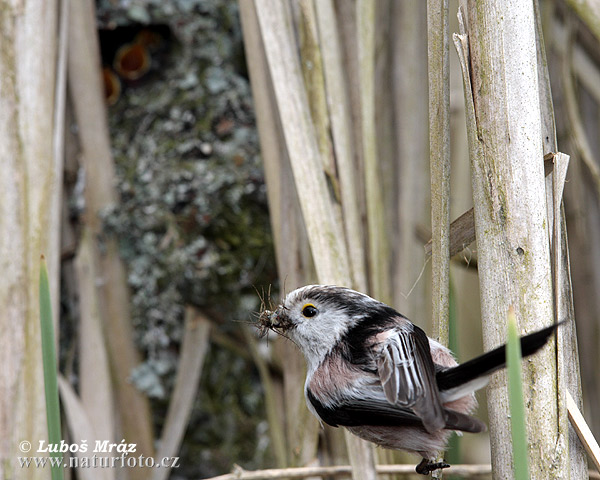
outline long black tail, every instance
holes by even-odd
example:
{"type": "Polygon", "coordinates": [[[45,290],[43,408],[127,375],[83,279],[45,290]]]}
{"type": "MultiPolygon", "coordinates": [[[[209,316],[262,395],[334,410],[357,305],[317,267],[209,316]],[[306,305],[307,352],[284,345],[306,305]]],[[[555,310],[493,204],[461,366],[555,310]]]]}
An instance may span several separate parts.
{"type": "MultiPolygon", "coordinates": [[[[506,346],[503,345],[499,347],[471,360],[452,368],[438,372],[436,376],[438,387],[440,391],[448,390],[459,386],[481,377],[486,376],[504,367],[506,360],[506,346]]],[[[545,345],[549,338],[562,322],[559,322],[536,332],[521,337],[521,349],[523,358],[536,352],[545,345]]]]}

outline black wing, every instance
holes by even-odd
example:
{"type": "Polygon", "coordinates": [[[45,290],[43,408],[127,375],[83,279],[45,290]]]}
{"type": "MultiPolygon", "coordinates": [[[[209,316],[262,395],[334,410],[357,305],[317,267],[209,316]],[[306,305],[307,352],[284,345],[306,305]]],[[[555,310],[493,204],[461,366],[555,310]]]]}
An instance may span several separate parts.
{"type": "Polygon", "coordinates": [[[368,399],[354,399],[350,402],[333,406],[325,406],[314,396],[310,390],[307,390],[307,398],[323,422],[333,427],[344,426],[360,426],[364,425],[377,426],[387,425],[388,426],[422,426],[423,424],[418,416],[410,410],[405,408],[394,406],[384,400],[368,399]]]}
{"type": "MultiPolygon", "coordinates": [[[[426,428],[422,419],[410,409],[391,404],[384,399],[367,398],[363,399],[356,399],[344,404],[333,406],[325,406],[307,389],[307,398],[322,421],[333,427],[344,426],[348,427],[359,426],[412,427],[426,428]]],[[[485,424],[470,416],[451,410],[443,409],[444,428],[474,433],[478,433],[486,430],[485,424]]]]}

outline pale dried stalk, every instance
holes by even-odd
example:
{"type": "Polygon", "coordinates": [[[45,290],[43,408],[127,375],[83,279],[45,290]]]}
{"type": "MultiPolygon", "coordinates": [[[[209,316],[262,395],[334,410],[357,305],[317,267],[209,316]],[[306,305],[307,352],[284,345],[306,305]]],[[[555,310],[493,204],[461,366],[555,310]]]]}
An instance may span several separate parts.
{"type": "MultiPolygon", "coordinates": [[[[450,261],[450,136],[449,57],[448,38],[449,34],[448,17],[448,0],[427,0],[429,110],[430,175],[431,181],[432,264],[432,336],[443,345],[447,346],[449,342],[450,261]]],[[[443,472],[439,470],[431,473],[436,478],[441,478],[443,472]]]]}
{"type": "MultiPolygon", "coordinates": [[[[69,382],[60,374],[58,380],[61,401],[68,429],[70,433],[70,444],[76,445],[80,445],[83,440],[87,441],[88,452],[95,450],[95,439],[112,441],[111,439],[100,436],[97,431],[91,423],[89,414],[69,382]]],[[[115,478],[115,469],[105,468],[81,468],[77,469],[77,477],[83,480],[111,480],[115,478]]],[[[74,455],[80,459],[87,458],[89,461],[89,453],[78,450],[74,455]]],[[[98,456],[102,456],[102,453],[97,453],[98,456]]]]}
{"type": "MultiPolygon", "coordinates": [[[[335,211],[335,206],[327,188],[323,165],[310,116],[298,58],[296,52],[292,20],[287,4],[280,2],[273,3],[262,0],[256,0],[255,5],[280,118],[285,120],[281,124],[293,172],[297,191],[319,282],[348,285],[352,282],[342,228],[335,211]]],[[[353,475],[357,479],[375,478],[372,449],[346,434],[346,439],[353,468],[353,475]]]]}
{"type": "MultiPolygon", "coordinates": [[[[169,406],[158,450],[156,456],[157,462],[164,458],[176,456],[179,451],[192,409],[194,404],[203,364],[208,350],[210,327],[210,321],[202,313],[192,306],[186,306],[183,340],[177,370],[175,385],[170,399],[169,406]]],[[[170,475],[170,468],[158,468],[153,471],[152,480],[164,480],[170,475]]]]}
{"type": "Polygon", "coordinates": [[[571,66],[572,48],[572,41],[569,24],[567,25],[566,46],[562,61],[561,77],[562,81],[564,97],[564,101],[571,131],[572,140],[578,151],[580,158],[590,173],[596,189],[597,194],[600,195],[600,169],[595,159],[593,151],[590,145],[580,116],[575,92],[573,75],[571,66]]]}
{"type": "Polygon", "coordinates": [[[247,61],[251,82],[252,93],[258,131],[260,139],[261,155],[267,188],[270,218],[278,267],[282,265],[286,255],[281,250],[282,243],[281,236],[283,219],[286,212],[284,199],[287,186],[283,180],[282,165],[287,164],[287,156],[279,125],[276,105],[273,98],[265,55],[253,0],[243,0],[239,2],[241,24],[247,61]]]}
{"type": "Polygon", "coordinates": [[[427,10],[428,19],[429,121],[431,192],[432,250],[432,309],[433,337],[445,345],[449,343],[449,283],[450,261],[450,108],[449,90],[448,5],[447,0],[429,0],[427,10]]]}
{"type": "Polygon", "coordinates": [[[348,284],[350,276],[346,249],[343,241],[342,230],[334,211],[326,183],[321,160],[312,124],[298,58],[293,47],[294,41],[292,22],[286,4],[282,2],[270,3],[263,0],[256,0],[256,9],[280,117],[285,120],[282,124],[283,131],[312,252],[319,281],[323,283],[348,284]]]}
{"type": "MultiPolygon", "coordinates": [[[[537,68],[534,4],[490,0],[481,2],[468,1],[468,43],[459,37],[463,60],[470,59],[463,67],[466,105],[476,108],[466,114],[475,122],[469,125],[475,211],[485,348],[489,349],[503,342],[505,337],[505,317],[510,305],[514,306],[522,329],[529,331],[546,325],[552,314],[552,297],[549,243],[545,194],[541,116],[539,102],[531,102],[531,98],[539,98],[537,68]],[[467,44],[472,48],[468,53],[464,51],[467,44]]],[[[527,389],[529,452],[533,478],[556,478],[557,472],[552,469],[557,442],[557,377],[555,352],[547,348],[528,361],[523,383],[536,387],[527,389]]],[[[493,465],[496,478],[511,478],[513,473],[507,398],[503,374],[498,374],[492,379],[488,394],[493,465]]]]}
{"type": "MultiPolygon", "coordinates": [[[[97,440],[112,442],[116,441],[114,430],[115,425],[113,397],[114,393],[110,373],[108,354],[106,346],[100,305],[102,301],[97,288],[97,284],[99,276],[97,261],[95,254],[94,237],[88,226],[84,226],[75,260],[75,271],[79,289],[80,306],[79,351],[79,381],[80,402],[93,428],[95,436],[85,437],[91,444],[97,440]]],[[[106,478],[114,478],[114,471],[105,473],[106,478]]],[[[69,424],[71,430],[77,431],[77,425],[69,424]]],[[[66,416],[69,423],[78,417],[66,416]]],[[[81,438],[74,438],[76,442],[81,438]]]]}
{"type": "Polygon", "coordinates": [[[379,162],[377,148],[377,138],[375,108],[375,18],[376,2],[369,0],[358,0],[356,4],[356,14],[358,43],[357,47],[359,72],[360,96],[360,117],[363,159],[364,165],[368,242],[367,249],[370,292],[382,301],[391,302],[391,287],[389,279],[390,252],[386,234],[385,213],[381,183],[379,176],[379,162]]]}
{"type": "Polygon", "coordinates": [[[48,256],[49,278],[55,299],[59,282],[59,244],[55,236],[59,232],[60,206],[55,199],[60,198],[62,159],[53,156],[53,127],[55,108],[56,59],[57,49],[57,0],[34,0],[26,2],[3,1],[1,5],[2,53],[0,57],[0,207],[0,262],[4,273],[0,279],[0,330],[0,362],[2,368],[0,378],[0,478],[42,478],[47,472],[18,468],[19,442],[26,439],[33,442],[47,437],[40,339],[39,304],[39,276],[40,254],[48,256]]]}
{"type": "Polygon", "coordinates": [[[579,44],[571,42],[568,39],[570,27],[566,21],[565,23],[553,18],[551,34],[553,35],[547,39],[552,42],[552,48],[556,50],[561,56],[570,55],[572,64],[573,72],[576,74],[578,82],[593,96],[596,102],[600,104],[600,71],[597,64],[591,59],[587,52],[579,44]]]}
{"type": "MultiPolygon", "coordinates": [[[[100,58],[93,4],[92,0],[71,2],[71,21],[69,27],[69,83],[82,151],[81,159],[87,181],[85,190],[86,204],[85,222],[94,238],[102,232],[102,222],[98,214],[103,209],[113,205],[117,198],[114,168],[110,146],[107,117],[100,72],[100,58]]],[[[146,397],[134,387],[129,378],[133,368],[139,364],[139,355],[134,346],[132,328],[130,321],[130,303],[125,268],[120,258],[115,238],[108,238],[105,243],[106,251],[102,254],[95,244],[94,258],[102,281],[99,286],[103,323],[111,334],[106,337],[112,374],[123,433],[127,441],[136,443],[138,452],[146,456],[153,456],[154,452],[149,403],[146,397]]],[[[131,469],[132,478],[146,478],[146,474],[142,468],[131,469]]]]}
{"type": "MultiPolygon", "coordinates": [[[[286,289],[292,289],[307,283],[307,279],[314,278],[308,243],[303,225],[290,165],[263,46],[253,0],[243,0],[239,2],[242,27],[258,128],[267,189],[270,217],[279,274],[286,289]]],[[[279,461],[287,457],[291,465],[303,465],[315,458],[317,451],[319,424],[306,408],[303,395],[304,360],[291,342],[283,342],[278,350],[286,360],[283,364],[285,419],[281,419],[274,410],[270,408],[268,417],[272,440],[277,446],[276,454],[279,461]],[[286,435],[282,441],[284,425],[286,435]]],[[[270,377],[265,379],[270,385],[270,377]]]]}
{"type": "MultiPolygon", "coordinates": [[[[49,211],[51,218],[50,225],[61,225],[63,172],[65,136],[65,124],[67,89],[68,34],[70,5],[70,0],[60,0],[59,5],[57,58],[56,63],[56,70],[53,139],[53,158],[52,169],[54,173],[56,187],[52,199],[49,211]]],[[[61,285],[59,273],[60,271],[61,229],[58,228],[50,232],[50,237],[48,251],[45,255],[48,263],[49,272],[55,272],[55,276],[50,283],[53,317],[55,325],[55,332],[59,331],[58,325],[60,321],[60,291],[61,285]]],[[[58,349],[59,339],[57,334],[56,343],[58,349]]]]}
{"type": "Polygon", "coordinates": [[[567,4],[577,13],[580,18],[587,26],[600,42],[600,3],[595,0],[567,0],[567,4]]]}
{"type": "MultiPolygon", "coordinates": [[[[366,218],[365,179],[362,138],[360,80],[358,56],[357,13],[356,2],[338,1],[334,0],[335,13],[339,29],[340,43],[345,80],[349,99],[348,106],[350,114],[350,120],[351,128],[350,132],[354,145],[354,177],[357,196],[358,214],[361,219],[366,218]]],[[[363,256],[367,262],[366,246],[367,242],[367,233],[364,223],[362,227],[362,241],[365,246],[363,256]]],[[[368,273],[366,269],[365,274],[368,282],[368,273]]]]}
{"type": "Polygon", "coordinates": [[[567,406],[569,418],[588,454],[599,472],[600,472],[600,447],[597,442],[588,426],[575,401],[568,391],[567,393],[567,406]]]}
{"type": "MultiPolygon", "coordinates": [[[[237,466],[232,473],[211,478],[205,480],[263,480],[283,478],[297,479],[320,476],[327,477],[347,476],[352,470],[352,466],[344,465],[345,466],[292,468],[280,469],[273,469],[254,471],[247,471],[237,466]]],[[[491,474],[491,466],[487,464],[453,465],[447,473],[467,478],[484,476],[491,474]]],[[[415,469],[414,465],[409,465],[398,464],[394,465],[378,465],[376,468],[378,475],[393,475],[408,476],[415,475],[415,469]]]]}
{"type": "MultiPolygon", "coordinates": [[[[569,471],[572,479],[584,478],[587,471],[587,464],[582,444],[578,441],[576,431],[567,419],[568,402],[564,395],[577,399],[577,404],[582,407],[582,390],[579,360],[579,352],[575,322],[574,306],[570,270],[570,265],[565,214],[560,198],[560,179],[553,181],[554,194],[553,198],[555,207],[554,213],[553,250],[555,300],[554,304],[556,320],[569,320],[557,333],[557,378],[558,389],[557,401],[559,418],[558,435],[561,441],[559,445],[566,451],[558,458],[562,471],[569,471]]],[[[566,163],[559,158],[567,155],[558,153],[558,163],[566,163]]]]}
{"type": "Polygon", "coordinates": [[[338,33],[338,27],[332,0],[323,0],[315,2],[319,32],[319,39],[323,62],[323,71],[325,76],[327,100],[331,125],[331,133],[335,150],[335,155],[345,233],[353,282],[353,286],[363,292],[367,290],[367,277],[364,259],[364,247],[357,188],[355,177],[354,154],[354,147],[351,134],[352,130],[349,94],[342,62],[342,50],[338,33]]]}
{"type": "Polygon", "coordinates": [[[335,173],[335,161],[331,136],[331,126],[328,111],[328,105],[326,94],[322,55],[317,24],[316,8],[312,0],[298,0],[297,5],[297,12],[296,21],[299,37],[300,63],[308,100],[308,105],[322,163],[322,168],[328,178],[335,193],[339,196],[339,187],[335,173]]]}
{"type": "MultiPolygon", "coordinates": [[[[572,41],[572,26],[567,15],[563,23],[555,21],[551,31],[553,43],[562,60],[559,65],[562,91],[561,99],[566,116],[562,123],[571,140],[570,144],[575,153],[570,179],[571,184],[566,193],[569,206],[571,242],[574,246],[574,258],[573,279],[575,300],[578,306],[578,316],[579,340],[583,354],[581,358],[584,390],[588,407],[599,404],[599,396],[597,376],[598,367],[597,342],[597,314],[600,304],[596,295],[598,282],[598,256],[594,254],[594,248],[598,243],[598,229],[596,228],[597,208],[596,202],[589,200],[600,192],[600,177],[594,151],[591,142],[596,139],[586,134],[597,125],[597,116],[592,115],[584,120],[583,115],[586,111],[585,96],[578,101],[574,88],[575,80],[582,85],[581,93],[587,92],[596,99],[600,99],[600,73],[576,42],[572,41]]],[[[596,432],[600,426],[599,417],[593,415],[589,418],[596,432]]],[[[576,392],[571,391],[575,400],[580,401],[576,392]]]]}
{"type": "MultiPolygon", "coordinates": [[[[257,348],[255,335],[245,328],[243,332],[250,350],[253,359],[259,374],[264,395],[264,399],[266,415],[268,421],[273,453],[277,465],[283,467],[287,465],[288,451],[287,441],[281,419],[277,409],[278,398],[276,394],[275,387],[269,367],[267,363],[257,348]]],[[[285,407],[289,409],[289,404],[285,407]]],[[[290,412],[285,412],[289,415],[290,412]]]]}
{"type": "Polygon", "coordinates": [[[554,316],[555,321],[569,320],[557,333],[556,353],[557,365],[557,405],[558,413],[557,437],[559,441],[557,445],[557,468],[564,472],[569,472],[572,479],[584,478],[588,471],[582,446],[577,440],[575,432],[567,418],[568,401],[564,398],[572,393],[580,404],[582,400],[581,381],[571,279],[566,222],[562,201],[565,181],[570,157],[562,153],[551,153],[558,151],[558,146],[549,72],[547,66],[545,43],[543,37],[541,13],[537,1],[535,5],[536,28],[536,44],[543,144],[546,176],[546,201],[553,266],[554,316]],[[558,455],[558,448],[564,449],[565,453],[558,455]]]}
{"type": "Polygon", "coordinates": [[[414,79],[423,79],[427,76],[426,13],[426,2],[395,2],[392,6],[392,27],[394,43],[393,78],[395,121],[395,142],[398,197],[397,201],[398,231],[393,244],[396,262],[394,274],[394,304],[406,315],[423,326],[427,320],[429,298],[424,291],[430,287],[424,281],[414,284],[420,275],[424,261],[422,245],[415,233],[416,226],[430,224],[431,210],[429,206],[430,172],[427,160],[429,154],[428,117],[428,84],[414,79]]]}

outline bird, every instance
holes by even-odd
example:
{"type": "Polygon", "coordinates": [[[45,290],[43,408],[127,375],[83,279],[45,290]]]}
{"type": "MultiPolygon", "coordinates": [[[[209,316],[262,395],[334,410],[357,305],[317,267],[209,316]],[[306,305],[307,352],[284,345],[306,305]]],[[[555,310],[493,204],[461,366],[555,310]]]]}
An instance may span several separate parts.
{"type": "MultiPolygon", "coordinates": [[[[450,350],[432,338],[393,308],[367,295],[346,287],[331,285],[307,285],[290,292],[276,308],[264,306],[258,318],[258,326],[262,334],[272,331],[294,342],[304,354],[307,365],[304,393],[308,409],[320,422],[334,427],[343,426],[356,436],[382,447],[406,451],[420,455],[422,459],[415,469],[417,473],[427,475],[433,471],[451,465],[436,460],[445,449],[452,431],[478,433],[487,430],[486,424],[471,415],[477,406],[474,392],[487,385],[490,375],[505,366],[505,344],[459,365],[450,350]]],[[[533,354],[545,344],[560,323],[556,323],[520,338],[523,357],[533,354]]]]}

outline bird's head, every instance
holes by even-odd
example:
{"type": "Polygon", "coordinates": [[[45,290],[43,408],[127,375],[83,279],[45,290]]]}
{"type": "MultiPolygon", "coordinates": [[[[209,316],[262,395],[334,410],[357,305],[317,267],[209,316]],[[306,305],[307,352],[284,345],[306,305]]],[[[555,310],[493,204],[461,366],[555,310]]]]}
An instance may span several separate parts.
{"type": "Polygon", "coordinates": [[[385,305],[366,295],[344,287],[317,285],[309,285],[295,290],[288,294],[280,305],[274,310],[262,310],[259,319],[260,327],[264,330],[269,329],[292,340],[303,352],[309,364],[320,361],[358,324],[367,317],[371,316],[385,305]]]}

